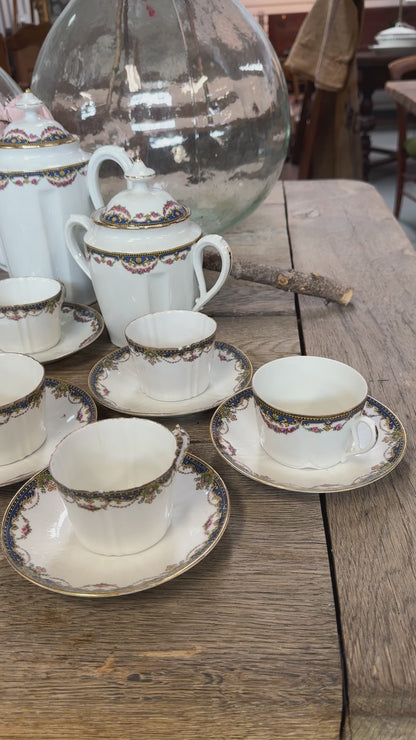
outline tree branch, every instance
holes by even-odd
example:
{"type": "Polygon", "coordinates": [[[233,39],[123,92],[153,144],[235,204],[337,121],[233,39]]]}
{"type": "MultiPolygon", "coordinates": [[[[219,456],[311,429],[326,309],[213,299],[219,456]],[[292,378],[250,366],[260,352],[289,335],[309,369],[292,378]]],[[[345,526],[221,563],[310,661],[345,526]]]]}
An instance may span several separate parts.
{"type": "MultiPolygon", "coordinates": [[[[247,280],[273,286],[284,291],[313,296],[321,298],[328,302],[335,302],[345,306],[349,304],[353,294],[353,288],[342,286],[332,279],[317,273],[303,273],[295,270],[276,267],[246,260],[237,259],[233,257],[233,262],[230,275],[235,278],[247,280]]],[[[215,271],[219,271],[221,266],[219,255],[213,251],[205,250],[203,264],[204,268],[215,271]]]]}

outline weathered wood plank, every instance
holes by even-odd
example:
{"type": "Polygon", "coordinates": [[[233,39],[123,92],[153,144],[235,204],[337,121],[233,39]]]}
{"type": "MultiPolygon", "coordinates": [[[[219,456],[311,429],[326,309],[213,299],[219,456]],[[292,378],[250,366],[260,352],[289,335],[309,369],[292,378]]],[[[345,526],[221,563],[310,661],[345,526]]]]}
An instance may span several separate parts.
{"type": "Polygon", "coordinates": [[[415,460],[416,406],[415,381],[416,374],[415,329],[416,301],[416,255],[406,236],[375,189],[363,183],[342,181],[311,183],[286,183],[288,218],[295,269],[323,271],[353,285],[355,291],[352,305],[342,308],[333,304],[325,305],[307,297],[299,298],[306,353],[332,357],[353,365],[368,378],[370,394],[391,408],[401,419],[408,432],[408,450],[402,463],[386,479],[355,492],[327,495],[325,499],[339,599],[348,681],[349,724],[352,736],[359,738],[384,738],[415,737],[416,707],[416,634],[415,625],[416,603],[416,464],[415,460]]]}
{"type": "Polygon", "coordinates": [[[416,84],[415,80],[402,80],[398,81],[388,81],[385,86],[386,91],[392,98],[396,102],[414,115],[416,115],[416,84]]]}

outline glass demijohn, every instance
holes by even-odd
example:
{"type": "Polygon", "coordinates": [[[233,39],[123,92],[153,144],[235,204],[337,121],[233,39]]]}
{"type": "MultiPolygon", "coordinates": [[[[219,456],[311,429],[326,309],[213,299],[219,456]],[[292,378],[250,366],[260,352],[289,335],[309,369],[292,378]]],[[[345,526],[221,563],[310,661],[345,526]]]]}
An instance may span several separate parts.
{"type": "Polygon", "coordinates": [[[279,176],[286,156],[289,136],[289,109],[286,83],[277,57],[262,29],[244,7],[236,0],[72,0],[50,30],[38,58],[31,87],[66,128],[79,136],[82,147],[90,153],[103,144],[122,145],[131,157],[138,156],[157,173],[161,185],[191,209],[193,220],[199,223],[204,233],[223,233],[251,212],[264,199],[279,176]]]}

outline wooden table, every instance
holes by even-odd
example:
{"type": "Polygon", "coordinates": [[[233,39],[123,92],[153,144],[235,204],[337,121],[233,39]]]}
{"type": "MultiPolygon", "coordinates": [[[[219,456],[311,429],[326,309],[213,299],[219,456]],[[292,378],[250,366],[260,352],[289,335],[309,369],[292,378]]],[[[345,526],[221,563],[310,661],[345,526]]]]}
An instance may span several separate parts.
{"type": "Polygon", "coordinates": [[[372,132],[376,127],[376,118],[373,105],[373,95],[378,90],[383,90],[389,78],[389,63],[401,56],[409,55],[414,52],[407,49],[378,51],[363,48],[358,51],[356,57],[360,101],[360,130],[363,161],[363,177],[367,181],[371,167],[382,165],[396,159],[396,152],[383,148],[372,146],[371,137],[372,132]],[[370,162],[371,152],[376,152],[385,156],[376,158],[375,162],[370,162]]]}
{"type": "MultiPolygon", "coordinates": [[[[249,355],[255,368],[272,358],[298,352],[333,357],[351,364],[367,377],[371,394],[396,412],[408,430],[408,453],[389,477],[353,492],[318,495],[279,491],[244,477],[218,455],[209,438],[210,411],[180,419],[191,436],[191,451],[214,466],[228,486],[232,509],[228,529],[216,548],[192,570],[159,587],[124,597],[94,600],[65,596],[46,591],[21,578],[1,556],[0,657],[1,738],[14,739],[187,740],[203,739],[251,740],[351,738],[416,738],[416,577],[415,568],[416,536],[415,378],[416,254],[377,192],[366,183],[347,181],[279,183],[267,201],[228,236],[233,252],[276,264],[297,269],[324,273],[354,287],[353,303],[345,308],[310,297],[295,297],[273,288],[230,279],[207,311],[218,320],[218,337],[238,346],[249,355]]],[[[87,374],[94,361],[111,348],[104,336],[78,354],[47,366],[49,376],[67,379],[87,389],[87,374]]],[[[19,485],[2,488],[2,511],[19,485]]],[[[171,428],[178,419],[169,418],[162,420],[171,428]]],[[[111,413],[100,407],[100,418],[111,413]]]]}
{"type": "Polygon", "coordinates": [[[403,106],[408,111],[414,115],[416,115],[416,80],[412,79],[408,80],[390,81],[386,83],[385,88],[386,92],[392,97],[395,102],[403,106]]]}

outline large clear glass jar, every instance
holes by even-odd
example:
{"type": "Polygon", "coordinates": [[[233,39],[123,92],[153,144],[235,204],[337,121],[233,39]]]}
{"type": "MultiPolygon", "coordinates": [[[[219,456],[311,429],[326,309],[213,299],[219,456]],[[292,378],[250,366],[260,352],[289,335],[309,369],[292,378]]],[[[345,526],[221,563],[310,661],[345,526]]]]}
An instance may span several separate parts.
{"type": "MultiPolygon", "coordinates": [[[[203,232],[223,233],[252,211],[264,199],[279,176],[286,156],[289,136],[289,109],[286,83],[277,57],[262,29],[238,0],[71,0],[52,28],[40,52],[33,76],[32,89],[45,103],[63,126],[79,136],[83,148],[91,152],[104,143],[122,146],[133,157],[138,156],[158,174],[161,185],[192,210],[192,219],[200,224],[203,232]]],[[[113,192],[121,189],[118,181],[113,192]]]]}
{"type": "MultiPolygon", "coordinates": [[[[14,98],[22,93],[22,91],[18,85],[10,76],[5,70],[0,67],[0,105],[5,106],[14,98]]],[[[3,121],[4,111],[1,111],[0,121],[7,122],[9,121],[5,117],[4,121],[3,121]]]]}

